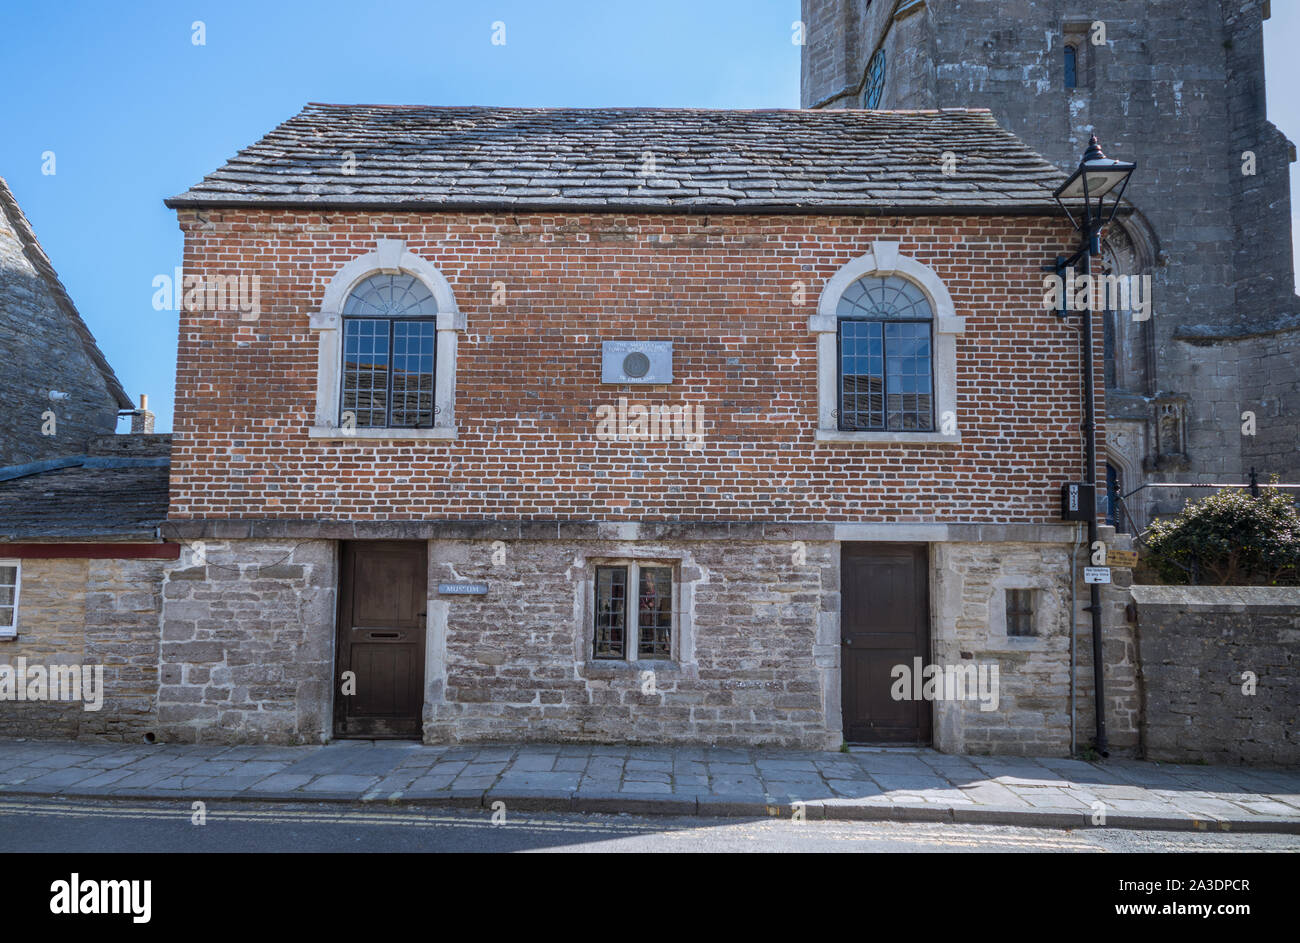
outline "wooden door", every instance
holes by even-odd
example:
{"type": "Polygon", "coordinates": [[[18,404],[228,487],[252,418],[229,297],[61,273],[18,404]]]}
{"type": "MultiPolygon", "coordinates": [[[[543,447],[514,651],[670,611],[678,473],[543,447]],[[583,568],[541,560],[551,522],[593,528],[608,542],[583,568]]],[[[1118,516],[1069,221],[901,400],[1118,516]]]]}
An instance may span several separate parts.
{"type": "Polygon", "coordinates": [[[852,743],[897,744],[928,744],[931,740],[931,705],[927,700],[895,700],[891,695],[894,666],[904,665],[915,674],[915,658],[929,664],[929,616],[927,546],[904,544],[844,543],[841,547],[841,623],[842,707],[845,740],[852,743]]]}
{"type": "Polygon", "coordinates": [[[425,633],[428,588],[427,546],[424,542],[381,541],[373,542],[344,542],[342,549],[335,683],[335,736],[345,738],[421,738],[424,695],[425,633]],[[349,688],[347,671],[353,674],[349,688]]]}

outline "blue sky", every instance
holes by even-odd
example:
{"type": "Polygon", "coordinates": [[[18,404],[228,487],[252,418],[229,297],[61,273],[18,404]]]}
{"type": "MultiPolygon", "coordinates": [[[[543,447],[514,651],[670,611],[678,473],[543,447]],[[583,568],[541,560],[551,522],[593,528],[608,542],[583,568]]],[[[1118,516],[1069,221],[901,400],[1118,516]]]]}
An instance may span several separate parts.
{"type": "MultiPolygon", "coordinates": [[[[173,212],[162,205],[309,101],[550,106],[798,107],[800,49],[791,42],[791,23],[799,17],[799,0],[658,0],[654,2],[426,2],[316,0],[311,2],[172,2],[7,4],[0,10],[0,35],[6,38],[7,95],[0,111],[0,168],[91,330],[131,396],[148,392],[161,432],[171,429],[177,315],[152,309],[153,279],[180,264],[182,243],[173,212]],[[506,23],[505,46],[490,42],[495,20],[506,23]],[[193,45],[191,23],[204,22],[206,45],[193,45]],[[54,151],[56,174],[42,175],[43,153],[54,151]]],[[[1276,3],[1266,30],[1270,118],[1293,140],[1300,140],[1300,97],[1281,94],[1300,85],[1300,62],[1288,54],[1300,39],[1300,11],[1295,3],[1276,3]]],[[[1293,165],[1293,206],[1300,171],[1293,165]]]]}

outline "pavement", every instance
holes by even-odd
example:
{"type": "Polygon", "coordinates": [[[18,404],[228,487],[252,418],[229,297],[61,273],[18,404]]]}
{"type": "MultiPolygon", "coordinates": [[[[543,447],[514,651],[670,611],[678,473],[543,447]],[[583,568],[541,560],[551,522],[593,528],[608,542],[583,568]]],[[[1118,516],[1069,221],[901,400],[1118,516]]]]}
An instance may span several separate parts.
{"type": "Polygon", "coordinates": [[[644,815],[769,816],[1081,828],[1111,827],[1140,829],[1300,833],[1300,770],[1164,764],[1127,760],[958,756],[921,749],[854,749],[849,753],[700,747],[560,744],[427,745],[395,741],[342,741],[320,746],[129,745],[93,742],[0,740],[0,794],[88,798],[321,802],[644,815]]]}

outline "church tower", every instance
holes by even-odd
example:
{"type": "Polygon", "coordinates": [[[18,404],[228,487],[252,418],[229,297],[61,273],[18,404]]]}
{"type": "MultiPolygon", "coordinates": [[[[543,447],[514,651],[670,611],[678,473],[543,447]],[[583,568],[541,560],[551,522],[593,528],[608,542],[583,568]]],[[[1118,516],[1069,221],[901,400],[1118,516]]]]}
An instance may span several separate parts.
{"type": "MultiPolygon", "coordinates": [[[[1135,210],[1107,233],[1105,260],[1110,272],[1153,276],[1151,318],[1138,320],[1127,310],[1106,317],[1106,451],[1114,488],[1128,493],[1147,482],[1241,482],[1253,467],[1262,480],[1300,481],[1300,301],[1295,294],[1290,215],[1289,169],[1296,149],[1266,117],[1262,26],[1270,13],[1268,0],[803,0],[802,105],[811,108],[990,108],[998,121],[1068,173],[1074,169],[1094,132],[1108,156],[1138,162],[1127,196],[1135,210]]],[[[1155,514],[1172,513],[1205,490],[1144,489],[1126,503],[1140,526],[1155,514]]],[[[960,174],[960,141],[953,144],[960,174]]]]}

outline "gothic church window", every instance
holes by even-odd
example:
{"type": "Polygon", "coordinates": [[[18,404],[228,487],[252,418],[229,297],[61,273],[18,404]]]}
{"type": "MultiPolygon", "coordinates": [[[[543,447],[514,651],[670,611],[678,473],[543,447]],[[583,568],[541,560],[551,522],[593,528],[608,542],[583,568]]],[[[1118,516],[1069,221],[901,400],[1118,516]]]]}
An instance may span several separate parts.
{"type": "Polygon", "coordinates": [[[885,79],[885,54],[882,48],[873,55],[868,65],[863,94],[863,107],[867,109],[874,109],[878,107],[882,96],[885,79]]]}

